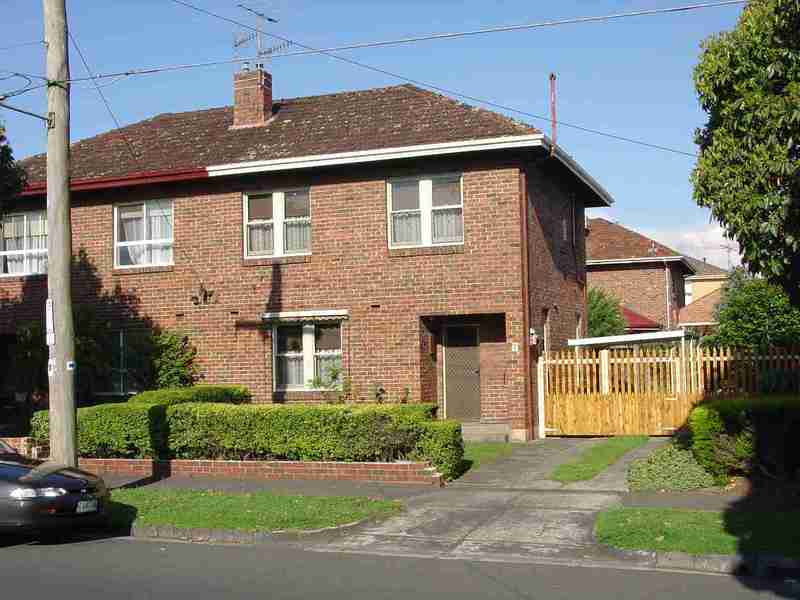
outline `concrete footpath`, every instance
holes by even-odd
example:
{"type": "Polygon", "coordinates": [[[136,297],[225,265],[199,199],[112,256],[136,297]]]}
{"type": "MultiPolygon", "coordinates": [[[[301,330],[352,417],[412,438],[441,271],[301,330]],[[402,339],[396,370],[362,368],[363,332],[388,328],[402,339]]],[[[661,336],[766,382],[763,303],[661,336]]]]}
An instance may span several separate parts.
{"type": "Polygon", "coordinates": [[[601,441],[594,439],[550,439],[514,447],[511,456],[481,467],[443,489],[409,498],[406,512],[382,523],[364,525],[335,540],[315,545],[311,548],[316,551],[516,562],[552,562],[556,564],[606,564],[647,567],[654,564],[651,556],[629,556],[595,545],[593,537],[593,525],[598,511],[621,503],[626,488],[624,475],[629,461],[649,453],[661,442],[653,441],[625,457],[615,466],[591,481],[565,485],[547,478],[555,467],[574,458],[585,449],[601,441]]]}

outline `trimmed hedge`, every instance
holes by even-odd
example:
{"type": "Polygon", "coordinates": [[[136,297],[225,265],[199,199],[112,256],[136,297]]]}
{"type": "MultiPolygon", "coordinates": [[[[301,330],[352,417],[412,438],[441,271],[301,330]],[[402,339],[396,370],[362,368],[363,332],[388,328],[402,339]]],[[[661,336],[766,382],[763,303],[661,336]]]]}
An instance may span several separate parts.
{"type": "Polygon", "coordinates": [[[130,398],[129,403],[158,404],[167,406],[195,402],[242,404],[251,402],[251,393],[245,386],[228,385],[198,385],[189,387],[166,388],[142,392],[130,398]]]}
{"type": "MultiPolygon", "coordinates": [[[[100,458],[154,458],[164,455],[165,451],[166,430],[165,407],[157,405],[119,403],[100,405],[77,409],[77,442],[79,455],[100,458]]],[[[37,444],[46,444],[49,439],[49,411],[38,411],[33,415],[31,427],[31,436],[37,444]]]]}
{"type": "Polygon", "coordinates": [[[701,404],[693,410],[689,417],[690,447],[695,458],[721,485],[732,475],[749,475],[762,472],[781,479],[800,479],[800,396],[784,396],[777,395],[715,400],[701,404]]]}
{"type": "Polygon", "coordinates": [[[461,473],[461,467],[464,457],[464,447],[460,423],[452,421],[424,421],[419,424],[421,430],[415,446],[410,455],[412,459],[429,461],[446,479],[456,479],[461,473]]]}
{"type": "MultiPolygon", "coordinates": [[[[78,410],[79,455],[92,457],[257,460],[282,459],[292,460],[372,462],[404,459],[427,460],[448,479],[457,476],[464,452],[460,423],[428,420],[436,412],[433,405],[286,406],[266,405],[238,405],[218,403],[146,404],[139,400],[132,403],[97,406],[78,410]]],[[[34,417],[34,437],[39,444],[48,440],[48,412],[40,411],[34,417]]]]}

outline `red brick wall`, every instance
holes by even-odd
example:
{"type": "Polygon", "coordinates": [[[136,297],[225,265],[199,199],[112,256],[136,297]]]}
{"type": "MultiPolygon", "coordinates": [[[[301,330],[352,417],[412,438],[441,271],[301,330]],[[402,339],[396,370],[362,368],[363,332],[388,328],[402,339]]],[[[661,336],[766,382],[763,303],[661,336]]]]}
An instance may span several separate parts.
{"type": "Polygon", "coordinates": [[[79,458],[79,468],[97,475],[126,475],[144,478],[173,476],[182,477],[263,480],[309,479],[314,480],[348,480],[437,485],[444,485],[443,479],[429,464],[417,462],[395,463],[304,462],[298,461],[241,461],[185,460],[157,461],[146,459],[107,459],[79,458]]]}
{"type": "Polygon", "coordinates": [[[667,281],[665,277],[665,268],[663,263],[620,265],[593,265],[588,272],[588,286],[601,289],[617,297],[622,304],[667,328],[667,301],[669,297],[671,315],[670,322],[672,329],[677,326],[676,311],[685,304],[683,273],[683,268],[676,264],[671,264],[667,267],[669,275],[669,296],[667,290],[667,281]]]}
{"type": "Polygon", "coordinates": [[[539,335],[539,347],[531,349],[531,376],[533,400],[531,411],[536,419],[536,361],[544,346],[543,337],[546,309],[549,315],[550,349],[556,350],[566,346],[567,339],[575,338],[579,319],[585,324],[585,264],[584,191],[577,189],[563,175],[551,170],[546,166],[529,165],[526,170],[528,205],[528,240],[530,317],[529,324],[539,335]],[[567,238],[563,236],[563,220],[567,223],[567,238]]]}
{"type": "MultiPolygon", "coordinates": [[[[102,315],[121,326],[142,323],[185,330],[199,350],[199,365],[206,382],[244,384],[252,390],[256,401],[321,401],[320,395],[301,391],[273,397],[271,330],[264,328],[259,317],[264,311],[347,309],[350,313],[342,328],[343,366],[363,398],[376,383],[386,387],[389,402],[402,399],[408,387],[411,400],[441,401],[441,337],[434,331],[430,364],[421,359],[422,316],[501,315],[504,325],[487,320],[481,333],[482,419],[509,422],[515,430],[529,430],[533,407],[526,405],[524,352],[512,352],[512,345],[527,343],[523,327],[519,167],[497,159],[471,161],[431,161],[401,168],[373,167],[364,170],[264,175],[73,195],[73,247],[86,253],[94,271],[75,276],[75,302],[100,306],[102,315]],[[429,175],[441,172],[463,172],[465,245],[434,249],[390,250],[387,246],[386,178],[410,174],[429,175]],[[311,186],[312,256],[278,259],[243,260],[242,192],[276,189],[300,185],[311,186]],[[115,271],[113,267],[113,203],[156,198],[174,198],[174,267],[115,271]],[[201,283],[214,293],[211,304],[196,306],[191,300],[201,283]]],[[[555,308],[551,324],[554,348],[575,334],[576,314],[583,313],[583,209],[576,209],[575,243],[561,241],[561,216],[572,218],[568,200],[581,197],[560,175],[529,167],[529,236],[531,325],[541,333],[542,307],[555,308]]],[[[0,299],[5,297],[8,310],[0,311],[0,332],[11,332],[21,318],[41,318],[46,282],[44,277],[0,279],[0,299]]]]}
{"type": "MultiPolygon", "coordinates": [[[[118,288],[118,295],[131,298],[132,313],[159,326],[186,330],[199,351],[199,364],[207,382],[247,384],[258,401],[272,401],[271,334],[259,325],[260,315],[266,310],[349,309],[350,317],[343,329],[343,363],[364,395],[373,384],[383,384],[392,402],[400,399],[408,386],[412,401],[422,398],[422,375],[420,367],[420,316],[495,312],[508,314],[509,337],[520,338],[521,292],[518,215],[518,168],[497,163],[428,163],[418,168],[391,171],[375,169],[347,174],[279,175],[199,182],[189,185],[75,194],[73,202],[73,248],[84,249],[97,273],[76,283],[75,302],[91,303],[118,288]],[[390,251],[387,246],[386,177],[400,174],[464,171],[465,246],[432,250],[390,251]],[[243,261],[241,192],[310,184],[311,188],[312,256],[288,259],[243,261]],[[113,203],[152,198],[174,198],[174,268],[113,270],[113,203]],[[201,283],[214,293],[212,304],[196,306],[190,301],[201,283]]],[[[0,326],[11,332],[19,317],[40,318],[46,278],[0,279],[0,296],[18,296],[24,285],[27,302],[0,315],[0,326]]],[[[521,402],[523,392],[519,372],[504,391],[505,402],[521,402]]],[[[124,308],[114,302],[104,304],[109,319],[116,321],[124,308]]],[[[520,370],[511,355],[506,368],[520,370]]],[[[299,398],[319,399],[300,392],[299,398]]]]}

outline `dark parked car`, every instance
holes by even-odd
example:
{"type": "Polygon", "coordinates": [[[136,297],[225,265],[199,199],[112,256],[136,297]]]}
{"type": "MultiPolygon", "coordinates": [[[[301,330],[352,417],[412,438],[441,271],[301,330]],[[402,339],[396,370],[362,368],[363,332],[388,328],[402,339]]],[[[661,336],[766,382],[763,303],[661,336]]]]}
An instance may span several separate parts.
{"type": "Polygon", "coordinates": [[[102,479],[89,473],[57,464],[25,458],[0,440],[0,531],[50,531],[85,526],[101,526],[107,524],[109,493],[102,479]]]}

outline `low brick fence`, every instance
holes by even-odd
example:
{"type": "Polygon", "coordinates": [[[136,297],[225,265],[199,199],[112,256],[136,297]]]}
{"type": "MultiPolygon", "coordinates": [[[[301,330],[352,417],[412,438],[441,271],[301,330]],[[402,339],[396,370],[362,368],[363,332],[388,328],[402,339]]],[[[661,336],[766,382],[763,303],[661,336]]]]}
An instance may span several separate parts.
{"type": "Polygon", "coordinates": [[[81,458],[78,465],[81,469],[100,475],[127,475],[160,478],[172,476],[186,477],[234,479],[279,480],[291,479],[306,480],[347,480],[418,484],[443,485],[443,478],[425,462],[366,463],[285,461],[236,461],[214,460],[165,460],[159,461],[147,459],[109,459],[81,458]]]}
{"type": "MultiPolygon", "coordinates": [[[[183,460],[117,459],[79,458],[79,468],[98,475],[114,475],[135,476],[143,478],[164,478],[169,476],[207,478],[263,480],[343,480],[414,484],[444,485],[443,477],[426,462],[350,462],[272,461],[183,460]]],[[[28,438],[0,438],[26,456],[35,454],[36,449],[28,438]]]]}

